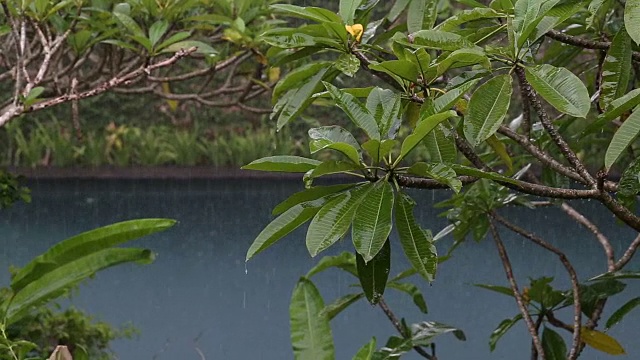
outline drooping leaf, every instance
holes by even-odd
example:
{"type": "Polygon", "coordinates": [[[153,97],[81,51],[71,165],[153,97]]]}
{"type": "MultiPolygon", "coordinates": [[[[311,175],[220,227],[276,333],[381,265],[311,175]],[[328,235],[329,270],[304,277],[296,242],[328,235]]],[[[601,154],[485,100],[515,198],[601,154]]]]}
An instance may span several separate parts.
{"type": "Polygon", "coordinates": [[[290,316],[290,325],[291,341],[295,360],[335,359],[335,352],[332,334],[329,322],[328,316],[320,314],[324,308],[324,303],[323,299],[315,285],[311,281],[306,278],[302,277],[298,282],[293,292],[289,308],[290,316]]]}
{"type": "Polygon", "coordinates": [[[360,145],[351,133],[339,126],[324,126],[317,128],[313,128],[308,131],[310,140],[309,144],[311,154],[327,148],[336,150],[342,153],[355,164],[359,165],[362,159],[360,145]]]}
{"type": "Polygon", "coordinates": [[[493,78],[482,85],[474,92],[469,102],[468,112],[464,124],[464,133],[467,139],[473,146],[477,146],[495,133],[501,124],[509,108],[512,91],[512,79],[510,75],[504,74],[493,78]]]}
{"type": "Polygon", "coordinates": [[[437,125],[446,120],[457,115],[455,111],[450,110],[440,113],[424,117],[421,114],[421,118],[411,135],[406,137],[402,144],[400,154],[396,162],[396,164],[408,154],[424,139],[426,135],[434,129],[437,125]]]}
{"type": "Polygon", "coordinates": [[[351,305],[359,300],[364,297],[364,293],[358,293],[356,294],[348,294],[341,297],[337,299],[331,303],[325,306],[321,313],[322,314],[327,316],[330,321],[341,312],[351,305]]]}
{"type": "Polygon", "coordinates": [[[457,159],[457,149],[453,138],[444,133],[449,129],[444,128],[443,125],[438,125],[429,133],[428,133],[423,142],[425,144],[431,160],[433,162],[454,163],[457,159]]]}
{"type": "Polygon", "coordinates": [[[285,200],[278,204],[272,211],[272,215],[278,215],[298,204],[311,201],[316,200],[325,196],[338,193],[357,185],[358,184],[353,183],[351,184],[343,184],[327,186],[317,186],[294,194],[290,196],[285,200]]]}
{"type": "Polygon", "coordinates": [[[354,123],[354,124],[363,129],[370,139],[375,139],[380,140],[380,134],[378,126],[373,116],[361,102],[352,95],[336,87],[329,83],[325,82],[324,84],[326,88],[338,107],[340,107],[354,123]]]}
{"type": "Polygon", "coordinates": [[[510,172],[513,170],[513,164],[512,160],[507,151],[507,149],[503,142],[501,142],[495,134],[486,139],[487,143],[502,160],[507,167],[510,172]]]}
{"type": "Polygon", "coordinates": [[[634,111],[621,125],[613,136],[605,154],[605,169],[608,171],[611,167],[619,158],[622,154],[632,143],[640,132],[640,111],[634,111]]]}
{"type": "Polygon", "coordinates": [[[633,40],[636,44],[640,44],[640,0],[630,0],[625,3],[624,16],[624,23],[626,28],[629,35],[633,40]]]}
{"type": "MultiPolygon", "coordinates": [[[[357,171],[362,169],[362,166],[351,161],[329,160],[322,163],[315,168],[311,170],[304,174],[303,179],[306,188],[310,188],[313,184],[314,179],[322,176],[327,175],[342,173],[348,173],[357,171]]],[[[337,145],[343,144],[344,143],[339,143],[337,145]]]]}
{"type": "MultiPolygon", "coordinates": [[[[580,290],[580,299],[581,309],[584,314],[591,317],[596,309],[599,302],[621,292],[625,289],[626,284],[616,279],[605,278],[589,285],[580,284],[579,288],[580,290]]],[[[569,304],[573,302],[573,296],[569,295],[565,301],[565,304],[569,304]]]]}
{"type": "MultiPolygon", "coordinates": [[[[455,33],[438,30],[422,30],[413,34],[413,44],[419,46],[446,51],[454,51],[463,48],[471,48],[476,47],[473,43],[461,36],[455,33]]],[[[404,45],[413,46],[408,41],[394,35],[394,40],[399,42],[404,45]]]]}
{"type": "Polygon", "coordinates": [[[99,271],[122,263],[135,262],[142,264],[148,264],[154,261],[154,255],[150,250],[131,248],[104,248],[66,262],[59,266],[40,272],[40,276],[27,283],[17,291],[13,297],[8,299],[8,303],[3,304],[3,308],[6,308],[5,319],[6,325],[11,324],[19,320],[34,306],[40,305],[55,296],[60,295],[61,291],[79,283],[79,282],[92,276],[99,271]]]}
{"type": "Polygon", "coordinates": [[[401,100],[400,95],[391,90],[375,87],[370,93],[367,98],[366,106],[370,114],[372,114],[379,127],[382,139],[393,138],[393,135],[389,131],[394,123],[398,121],[398,117],[401,105],[401,100]]]}
{"type": "Polygon", "coordinates": [[[330,268],[335,267],[343,270],[357,277],[357,273],[355,255],[350,252],[343,252],[339,255],[331,256],[325,256],[307,273],[306,277],[310,278],[314,275],[330,268]]]}
{"type": "Polygon", "coordinates": [[[615,272],[610,272],[599,275],[588,280],[591,281],[615,280],[624,279],[640,279],[640,271],[619,271],[615,272]]]}
{"type": "Polygon", "coordinates": [[[518,314],[512,318],[503,320],[493,332],[490,336],[489,345],[491,351],[494,351],[497,343],[501,338],[505,334],[519,321],[522,320],[522,315],[518,314]]]}
{"type": "Polygon", "coordinates": [[[249,261],[252,257],[266,249],[285,236],[303,224],[310,220],[320,209],[326,202],[327,198],[320,198],[315,200],[301,203],[291,207],[275,219],[264,228],[256,238],[247,252],[245,261],[249,261]]]}
{"type": "Polygon", "coordinates": [[[408,81],[412,82],[416,82],[420,73],[419,69],[413,62],[406,60],[388,60],[377,64],[373,64],[369,65],[370,70],[378,71],[386,73],[390,75],[396,76],[408,81]]]}
{"type": "Polygon", "coordinates": [[[372,338],[370,342],[362,346],[356,354],[352,359],[353,360],[373,360],[374,358],[376,347],[376,337],[372,338]]]}
{"type": "Polygon", "coordinates": [[[567,352],[566,345],[563,338],[556,332],[545,326],[543,331],[541,340],[545,355],[546,360],[566,360],[567,356],[567,352]]]}
{"type": "Polygon", "coordinates": [[[113,14],[118,21],[129,30],[132,35],[137,36],[142,38],[146,38],[145,34],[135,20],[128,15],[123,12],[115,11],[114,10],[113,14]]]}
{"type": "Polygon", "coordinates": [[[313,169],[321,163],[320,161],[303,157],[286,155],[282,155],[280,156],[272,156],[259,159],[252,162],[242,167],[242,169],[251,170],[277,172],[282,172],[303,173],[313,169]]]}
{"type": "Polygon", "coordinates": [[[437,263],[437,252],[431,236],[418,225],[414,217],[413,210],[415,203],[407,194],[399,193],[395,205],[395,216],[396,226],[404,252],[412,266],[416,269],[421,276],[431,283],[435,279],[437,263]]]}
{"type": "Polygon", "coordinates": [[[434,105],[434,110],[436,113],[445,110],[450,110],[462,96],[468,92],[472,88],[476,85],[479,79],[475,79],[464,83],[461,85],[448,91],[447,93],[435,99],[433,103],[434,105]]]}
{"type": "Polygon", "coordinates": [[[310,255],[314,257],[340,239],[347,231],[351,225],[355,212],[362,200],[373,187],[372,182],[346,191],[338,195],[323,206],[313,219],[307,231],[306,242],[310,255]]]}
{"type": "Polygon", "coordinates": [[[401,283],[394,281],[390,281],[387,285],[387,287],[396,290],[401,291],[411,296],[414,303],[422,313],[427,314],[428,310],[426,302],[421,292],[418,287],[413,284],[409,283],[401,283]]]}
{"type": "Polygon", "coordinates": [[[300,67],[290,72],[277,83],[273,89],[272,102],[275,106],[277,102],[286,92],[299,87],[310,78],[322,71],[328,68],[331,64],[327,62],[315,62],[300,67]]]}
{"type": "Polygon", "coordinates": [[[454,51],[437,64],[437,70],[436,77],[441,75],[451,69],[478,65],[486,69],[490,69],[491,65],[489,59],[482,49],[475,48],[465,48],[454,51]]]}
{"type": "Polygon", "coordinates": [[[567,69],[562,67],[558,68],[548,64],[538,65],[539,66],[525,68],[526,78],[531,85],[535,90],[539,94],[551,105],[561,112],[571,116],[584,118],[590,110],[590,98],[587,90],[583,82],[575,75],[567,69]]]}
{"type": "Polygon", "coordinates": [[[466,341],[466,337],[463,331],[455,327],[432,321],[426,321],[411,325],[413,344],[424,346],[430,344],[433,338],[440,335],[451,333],[459,340],[466,341]]]}
{"type": "Polygon", "coordinates": [[[614,38],[608,51],[602,66],[602,78],[600,98],[599,100],[602,109],[608,110],[613,100],[617,99],[625,95],[627,91],[632,70],[632,53],[631,40],[623,26],[614,38]]]}
{"type": "Polygon", "coordinates": [[[390,258],[391,254],[390,241],[386,241],[381,249],[371,261],[365,262],[363,258],[360,254],[356,253],[356,263],[359,279],[365,295],[368,301],[373,305],[377,304],[384,293],[390,269],[390,258]]]}
{"type": "Polygon", "coordinates": [[[386,241],[391,231],[392,223],[392,213],[394,196],[391,184],[383,179],[377,182],[360,203],[354,218],[352,230],[352,238],[355,249],[363,258],[365,262],[371,261],[382,248],[386,241]]]}
{"type": "Polygon", "coordinates": [[[428,164],[423,162],[419,162],[412,165],[407,171],[408,173],[433,179],[448,186],[457,193],[462,189],[462,182],[458,179],[454,170],[449,166],[442,163],[428,164]]]}
{"type": "Polygon", "coordinates": [[[623,305],[614,312],[608,319],[605,326],[605,331],[609,329],[619,323],[627,314],[640,305],[640,297],[637,297],[630,300],[623,305]]]}
{"type": "Polygon", "coordinates": [[[612,355],[621,355],[626,354],[624,348],[620,345],[618,341],[612,337],[606,334],[596,330],[592,330],[588,328],[583,326],[581,329],[581,340],[589,346],[595,349],[606,353],[612,355]]]}
{"type": "Polygon", "coordinates": [[[11,287],[14,292],[18,292],[28,284],[61,266],[97,251],[103,250],[141,237],[165,230],[173,226],[177,222],[169,219],[139,219],[137,220],[125,221],[91,230],[72,237],[58,243],[42,254],[33,259],[13,276],[11,283],[11,287]]]}
{"type": "Polygon", "coordinates": [[[466,9],[461,11],[450,17],[436,26],[435,30],[449,31],[449,32],[457,30],[462,24],[479,20],[484,19],[498,18],[505,17],[505,15],[497,12],[491,8],[481,7],[475,7],[472,9],[466,9]]]}

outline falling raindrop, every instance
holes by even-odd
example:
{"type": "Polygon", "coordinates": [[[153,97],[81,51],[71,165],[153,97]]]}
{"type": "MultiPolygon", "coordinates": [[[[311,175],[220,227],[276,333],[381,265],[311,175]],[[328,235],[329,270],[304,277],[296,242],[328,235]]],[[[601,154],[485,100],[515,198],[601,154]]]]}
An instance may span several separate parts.
{"type": "Polygon", "coordinates": [[[246,260],[244,264],[245,266],[245,275],[248,275],[248,270],[247,263],[246,260]]]}
{"type": "Polygon", "coordinates": [[[243,309],[246,309],[246,291],[244,291],[243,294],[243,309]]]}

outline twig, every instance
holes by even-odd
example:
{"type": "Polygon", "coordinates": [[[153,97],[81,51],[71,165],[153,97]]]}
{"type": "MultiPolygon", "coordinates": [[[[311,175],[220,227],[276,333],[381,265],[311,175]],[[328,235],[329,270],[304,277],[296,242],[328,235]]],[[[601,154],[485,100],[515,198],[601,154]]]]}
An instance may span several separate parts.
{"type": "MultiPolygon", "coordinates": [[[[378,303],[378,305],[382,310],[393,325],[403,338],[407,339],[406,338],[411,336],[411,334],[406,334],[399,320],[385,302],[383,298],[381,298],[378,303]]],[[[427,359],[436,360],[422,348],[418,346],[413,346],[414,350],[423,357],[427,359]]]]}
{"type": "Polygon", "coordinates": [[[622,269],[631,259],[640,245],[640,234],[638,234],[624,253],[619,260],[615,263],[614,267],[614,271],[616,271],[622,269]]]}
{"type": "Polygon", "coordinates": [[[607,260],[608,271],[615,271],[615,258],[613,249],[608,238],[599,230],[597,226],[588,219],[582,214],[565,202],[561,204],[561,209],[577,222],[582,225],[594,234],[598,241],[599,241],[605,252],[607,260]]]}
{"type": "Polygon", "coordinates": [[[505,246],[500,237],[493,220],[490,220],[489,224],[491,232],[496,244],[504,269],[506,275],[517,304],[519,308],[531,336],[535,347],[542,360],[545,360],[544,350],[543,350],[537,330],[525,303],[519,290],[505,246]]]}
{"type": "MultiPolygon", "coordinates": [[[[566,34],[556,30],[551,30],[546,33],[546,36],[566,44],[588,49],[608,50],[611,45],[611,42],[597,41],[591,40],[578,37],[566,34]]],[[[632,54],[632,58],[636,61],[640,61],[640,52],[634,51],[632,54]]]]}

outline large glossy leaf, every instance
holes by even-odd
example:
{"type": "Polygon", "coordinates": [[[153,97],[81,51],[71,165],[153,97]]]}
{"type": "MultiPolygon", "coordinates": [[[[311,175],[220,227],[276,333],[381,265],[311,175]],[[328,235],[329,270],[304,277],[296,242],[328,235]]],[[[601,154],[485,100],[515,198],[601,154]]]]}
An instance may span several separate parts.
{"type": "Polygon", "coordinates": [[[356,172],[362,169],[362,166],[351,161],[333,160],[329,160],[322,163],[315,168],[311,170],[304,174],[303,179],[306,188],[310,188],[313,184],[314,179],[322,176],[341,173],[349,173],[356,172]]]}
{"type": "Polygon", "coordinates": [[[432,162],[452,163],[457,161],[457,150],[454,139],[446,134],[445,131],[449,132],[451,130],[445,129],[443,125],[438,125],[425,137],[424,142],[432,162]]]}
{"type": "Polygon", "coordinates": [[[387,287],[393,289],[403,292],[411,296],[414,303],[422,313],[426,314],[428,311],[427,305],[423,295],[416,285],[409,283],[403,283],[392,281],[387,284],[387,287]]]}
{"type": "Polygon", "coordinates": [[[313,169],[321,163],[320,161],[303,157],[286,155],[280,156],[272,156],[259,159],[252,162],[242,167],[242,169],[249,170],[267,171],[274,172],[282,172],[303,173],[313,169]]]}
{"type": "Polygon", "coordinates": [[[323,127],[310,129],[308,133],[310,140],[309,144],[311,154],[327,148],[336,150],[342,153],[355,164],[360,164],[362,158],[360,146],[359,144],[350,132],[339,126],[325,126],[323,127]]]}
{"type": "Polygon", "coordinates": [[[291,207],[275,219],[264,228],[256,238],[247,252],[245,261],[249,261],[252,257],[266,249],[285,236],[312,218],[326,202],[327,198],[320,198],[315,200],[301,203],[291,207]]]}
{"type": "Polygon", "coordinates": [[[624,22],[628,33],[635,43],[640,45],[640,0],[628,0],[625,5],[624,14],[624,22]]]}
{"type": "Polygon", "coordinates": [[[611,167],[619,158],[625,150],[634,140],[640,132],[640,111],[634,111],[622,124],[615,133],[605,153],[605,167],[608,171],[611,167]]]}
{"type": "Polygon", "coordinates": [[[399,121],[398,117],[401,105],[401,100],[400,95],[391,90],[383,89],[376,87],[370,93],[367,98],[366,106],[369,112],[372,114],[378,125],[382,139],[395,138],[395,133],[390,133],[390,130],[395,123],[399,121]]]}
{"type": "Polygon", "coordinates": [[[293,5],[285,4],[278,4],[274,5],[271,5],[271,8],[278,12],[284,13],[288,15],[311,20],[319,22],[341,23],[342,21],[340,17],[335,13],[329,10],[321,8],[315,7],[302,7],[293,5]]]}
{"type": "Polygon", "coordinates": [[[356,125],[363,130],[372,139],[380,140],[380,132],[377,123],[373,116],[368,110],[365,105],[360,102],[356,97],[336,87],[329,83],[325,82],[324,84],[330,95],[336,103],[337,106],[341,108],[354,123],[356,125]]]}
{"type": "Polygon", "coordinates": [[[390,269],[390,261],[391,254],[390,241],[386,241],[383,247],[371,261],[365,262],[361,255],[356,252],[356,263],[359,280],[368,301],[373,305],[377,304],[384,293],[390,269]]]}
{"type": "Polygon", "coordinates": [[[450,17],[436,26],[435,30],[449,31],[450,32],[457,30],[460,25],[470,22],[485,19],[498,18],[505,17],[505,14],[498,13],[498,12],[490,8],[480,7],[475,7],[477,8],[463,10],[450,17]]]}
{"type": "Polygon", "coordinates": [[[563,338],[556,332],[547,327],[544,327],[541,340],[545,355],[546,360],[566,360],[567,356],[567,352],[566,345],[563,338]]]}
{"type": "Polygon", "coordinates": [[[549,10],[559,2],[559,0],[519,0],[515,2],[514,9],[515,16],[513,21],[513,25],[516,33],[516,43],[518,50],[522,47],[531,34],[549,10]]]}
{"type": "Polygon", "coordinates": [[[278,215],[298,204],[318,199],[328,195],[335,194],[352,187],[358,184],[337,184],[339,185],[323,186],[317,186],[294,194],[290,196],[285,200],[276,206],[272,211],[272,215],[278,215]]]}
{"type": "Polygon", "coordinates": [[[372,338],[370,342],[362,346],[356,354],[352,359],[353,360],[373,360],[376,349],[376,337],[372,338]]]}
{"type": "Polygon", "coordinates": [[[324,256],[305,276],[309,278],[316,274],[331,268],[335,267],[345,271],[357,277],[356,262],[354,254],[350,252],[343,252],[339,255],[331,256],[324,256]]]}
{"type": "Polygon", "coordinates": [[[373,64],[369,65],[369,68],[375,71],[378,71],[386,73],[390,75],[396,76],[408,81],[412,82],[416,82],[420,73],[420,69],[413,62],[406,60],[389,60],[377,64],[373,64]]]}
{"type": "Polygon", "coordinates": [[[331,320],[336,316],[343,311],[348,307],[359,300],[364,297],[364,293],[357,293],[355,294],[348,294],[341,297],[329,304],[322,310],[322,314],[328,316],[329,320],[331,320]]]}
{"type": "Polygon", "coordinates": [[[440,335],[451,333],[459,340],[466,341],[466,337],[463,331],[455,327],[440,323],[431,321],[425,321],[411,325],[413,343],[416,345],[427,345],[431,343],[433,338],[440,335]]]}
{"type": "Polygon", "coordinates": [[[437,10],[438,0],[411,0],[411,1],[408,7],[407,18],[407,27],[409,34],[424,29],[431,29],[435,23],[437,16],[437,10]]]}
{"type": "Polygon", "coordinates": [[[372,182],[346,191],[337,196],[322,207],[313,219],[309,226],[306,238],[307,247],[311,256],[314,257],[340,239],[347,231],[351,225],[355,212],[362,200],[373,187],[372,182]]]}
{"type": "Polygon", "coordinates": [[[60,266],[40,272],[40,276],[26,284],[22,288],[15,292],[8,305],[6,303],[1,307],[6,308],[6,324],[10,324],[20,319],[34,306],[40,305],[54,296],[58,296],[62,290],[66,289],[93,275],[99,271],[120,264],[128,262],[137,262],[143,264],[151,263],[154,258],[153,252],[145,249],[125,248],[105,248],[73,260],[66,262],[60,266]]]}
{"type": "Polygon", "coordinates": [[[422,116],[414,130],[410,135],[406,137],[402,144],[400,154],[396,161],[396,164],[408,154],[424,139],[426,135],[434,129],[437,125],[446,120],[457,115],[455,111],[450,110],[444,112],[424,117],[422,116]]]}
{"type": "Polygon", "coordinates": [[[326,62],[316,62],[302,66],[290,72],[276,84],[273,90],[272,100],[272,104],[276,104],[279,98],[288,91],[300,87],[302,83],[306,81],[314,75],[330,66],[330,63],[326,62]]]}
{"type": "Polygon", "coordinates": [[[510,75],[506,74],[495,77],[479,87],[473,94],[469,102],[468,112],[464,124],[464,132],[467,139],[473,146],[477,146],[495,133],[501,124],[509,108],[512,91],[512,79],[510,75]]]}
{"type": "Polygon", "coordinates": [[[583,82],[575,75],[567,69],[562,67],[558,68],[548,64],[544,64],[533,67],[527,67],[525,70],[527,80],[535,90],[539,94],[550,104],[561,112],[576,117],[584,118],[589,111],[590,105],[590,98],[587,90],[583,82]]]}
{"type": "Polygon", "coordinates": [[[589,346],[595,349],[606,353],[612,355],[621,355],[626,354],[624,349],[617,340],[610,336],[597,330],[593,330],[583,326],[581,329],[581,340],[589,346]]]}
{"type": "Polygon", "coordinates": [[[324,302],[316,286],[309,280],[303,277],[298,282],[293,292],[289,308],[290,316],[290,325],[291,341],[295,360],[331,360],[335,359],[335,353],[332,334],[329,322],[328,316],[321,313],[324,308],[324,302]]]}
{"type": "Polygon", "coordinates": [[[617,118],[636,107],[636,106],[640,104],[640,89],[634,89],[621,97],[616,99],[611,102],[609,108],[606,112],[599,116],[598,122],[601,119],[605,122],[600,124],[603,125],[607,122],[617,118]]]}
{"type": "Polygon", "coordinates": [[[360,203],[354,218],[352,230],[352,238],[355,249],[363,258],[365,262],[371,261],[382,248],[386,241],[391,231],[392,225],[392,213],[394,196],[391,184],[383,179],[377,182],[360,203]]]}
{"type": "Polygon", "coordinates": [[[457,177],[455,172],[451,167],[442,163],[428,164],[423,162],[419,162],[412,165],[407,171],[408,173],[433,179],[448,186],[457,193],[462,189],[462,182],[457,177]]]}
{"type": "Polygon", "coordinates": [[[436,113],[444,110],[449,110],[456,104],[459,99],[463,96],[472,88],[476,85],[479,79],[475,79],[464,83],[461,85],[448,91],[447,93],[442,95],[435,99],[433,103],[434,107],[434,110],[436,113]]]}
{"type": "Polygon", "coordinates": [[[585,0],[569,0],[571,1],[561,2],[548,11],[544,17],[537,25],[535,30],[530,37],[530,41],[535,41],[546,34],[549,30],[553,29],[583,9],[585,5],[585,0]]]}
{"type": "Polygon", "coordinates": [[[623,27],[614,38],[608,51],[602,66],[602,78],[600,98],[600,102],[601,108],[608,110],[613,100],[617,99],[625,95],[627,91],[632,70],[632,54],[631,39],[623,27]]]}
{"type": "Polygon", "coordinates": [[[273,46],[285,49],[295,49],[305,47],[317,46],[316,36],[304,33],[296,29],[274,29],[266,32],[261,35],[261,40],[270,45],[273,46]]]}
{"type": "Polygon", "coordinates": [[[627,314],[640,305],[640,297],[637,297],[630,300],[623,305],[614,312],[608,319],[605,326],[605,330],[607,330],[619,323],[627,314]]]}
{"type": "Polygon", "coordinates": [[[413,210],[415,203],[408,195],[399,192],[395,205],[395,216],[396,226],[404,252],[412,266],[416,269],[421,276],[431,283],[435,279],[437,263],[437,252],[431,236],[418,225],[414,217],[413,210]]]}
{"type": "Polygon", "coordinates": [[[310,105],[314,100],[312,95],[322,89],[321,81],[336,76],[331,73],[327,67],[323,67],[306,79],[300,79],[298,83],[293,87],[285,92],[281,97],[273,97],[278,99],[271,114],[271,119],[277,119],[277,129],[279,130],[291,120],[294,118],[310,105]]]}
{"type": "Polygon", "coordinates": [[[489,342],[490,350],[494,351],[497,343],[503,335],[507,333],[518,321],[522,320],[522,316],[523,315],[519,314],[514,317],[510,319],[506,319],[501,322],[498,326],[492,333],[490,336],[489,342]]]}
{"type": "MultiPolygon", "coordinates": [[[[475,45],[463,37],[455,33],[437,30],[422,30],[413,34],[413,44],[424,47],[446,51],[454,51],[463,48],[473,48],[475,45]]],[[[412,44],[400,37],[394,36],[394,40],[406,45],[412,46],[412,44]]]]}
{"type": "Polygon", "coordinates": [[[437,70],[436,77],[441,75],[451,69],[478,65],[486,69],[491,69],[491,65],[489,59],[482,49],[474,48],[463,48],[465,49],[460,49],[453,52],[437,64],[437,70]]]}
{"type": "Polygon", "coordinates": [[[79,234],[56,244],[44,253],[36,257],[16,273],[12,278],[11,287],[14,292],[18,292],[28,284],[57,268],[95,252],[102,250],[148,235],[165,230],[175,224],[175,220],[165,219],[140,219],[117,223],[79,234]]]}
{"type": "Polygon", "coordinates": [[[357,9],[363,1],[361,0],[340,0],[339,5],[339,9],[338,13],[346,25],[347,24],[352,24],[354,20],[354,15],[357,9]]]}

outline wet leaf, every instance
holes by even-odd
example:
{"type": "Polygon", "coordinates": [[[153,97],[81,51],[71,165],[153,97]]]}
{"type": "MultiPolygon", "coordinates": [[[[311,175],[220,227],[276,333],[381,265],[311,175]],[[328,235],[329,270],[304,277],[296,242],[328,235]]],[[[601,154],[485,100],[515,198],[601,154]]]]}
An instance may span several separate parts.
{"type": "Polygon", "coordinates": [[[563,338],[556,332],[552,330],[547,327],[544,327],[541,340],[545,355],[546,360],[566,360],[567,356],[567,352],[566,345],[563,338]]]}
{"type": "Polygon", "coordinates": [[[352,233],[352,239],[356,250],[363,258],[365,262],[371,261],[383,247],[391,231],[392,223],[392,212],[394,200],[394,194],[391,184],[383,179],[377,182],[360,203],[353,222],[352,233]]]}
{"type": "Polygon", "coordinates": [[[525,68],[526,78],[534,89],[539,94],[551,105],[561,112],[575,117],[584,118],[590,110],[590,98],[587,90],[584,84],[579,78],[566,68],[553,66],[548,64],[538,65],[538,66],[525,68]]]}
{"type": "Polygon", "coordinates": [[[605,330],[609,330],[609,329],[617,324],[630,312],[640,305],[640,297],[637,297],[630,300],[623,305],[612,314],[608,319],[605,326],[605,330]]]}
{"type": "Polygon", "coordinates": [[[620,355],[627,354],[623,348],[619,343],[619,342],[612,337],[606,334],[596,330],[592,330],[588,328],[583,326],[581,329],[581,340],[589,346],[597,350],[613,355],[620,355]]]}
{"type": "Polygon", "coordinates": [[[294,290],[290,304],[289,310],[290,314],[290,323],[291,341],[295,360],[335,359],[335,353],[332,334],[327,314],[323,315],[321,313],[324,308],[324,302],[316,286],[309,280],[303,277],[298,282],[294,290]]]}
{"type": "Polygon", "coordinates": [[[503,335],[507,333],[518,321],[522,320],[522,315],[518,314],[512,318],[503,320],[493,332],[490,336],[489,345],[491,351],[494,351],[497,343],[503,335]]]}
{"type": "Polygon", "coordinates": [[[390,259],[391,253],[390,242],[386,241],[383,247],[371,261],[365,262],[363,258],[360,254],[356,253],[356,262],[359,280],[368,301],[373,305],[377,304],[383,295],[385,290],[386,285],[390,269],[390,259]]]}
{"type": "Polygon", "coordinates": [[[464,122],[464,133],[466,138],[474,147],[477,146],[495,133],[501,124],[507,113],[510,103],[512,91],[512,79],[510,75],[504,74],[493,78],[482,85],[474,92],[469,103],[468,112],[464,122]]]}
{"type": "Polygon", "coordinates": [[[602,66],[602,81],[600,97],[599,101],[602,109],[609,109],[613,100],[620,98],[627,93],[627,91],[632,70],[632,53],[631,40],[623,26],[614,38],[608,51],[602,66]]]}
{"type": "Polygon", "coordinates": [[[259,159],[252,162],[242,167],[242,169],[249,170],[267,171],[274,172],[284,172],[303,173],[313,169],[321,163],[320,161],[312,159],[296,156],[283,155],[281,156],[272,156],[259,159]]]}
{"type": "Polygon", "coordinates": [[[636,138],[640,132],[640,111],[635,111],[624,121],[613,136],[605,154],[605,168],[607,171],[615,164],[622,154],[632,143],[636,138]]]}

